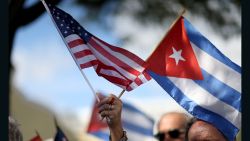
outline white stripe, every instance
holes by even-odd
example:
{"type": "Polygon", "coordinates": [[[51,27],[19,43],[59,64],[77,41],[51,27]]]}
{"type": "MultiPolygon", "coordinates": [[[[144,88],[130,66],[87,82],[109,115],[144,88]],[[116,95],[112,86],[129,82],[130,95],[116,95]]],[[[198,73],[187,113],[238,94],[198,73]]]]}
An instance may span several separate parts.
{"type": "Polygon", "coordinates": [[[136,125],[143,128],[152,129],[153,127],[152,122],[145,117],[145,116],[140,113],[132,111],[129,109],[124,108],[122,111],[122,121],[125,121],[134,125],[136,125]]]}
{"type": "Polygon", "coordinates": [[[143,83],[146,83],[148,81],[144,75],[144,74],[141,73],[138,77],[143,83]]]}
{"type": "Polygon", "coordinates": [[[110,76],[117,77],[124,80],[125,82],[126,80],[126,79],[116,71],[112,70],[106,69],[101,68],[99,73],[104,74],[110,76]]]}
{"type": "Polygon", "coordinates": [[[194,44],[191,42],[193,48],[200,66],[202,68],[208,72],[208,73],[213,74],[213,76],[222,82],[238,91],[240,94],[241,92],[241,74],[227,66],[216,59],[200,49],[194,44]]]}
{"type": "Polygon", "coordinates": [[[81,58],[79,58],[78,57],[77,62],[80,67],[80,64],[84,64],[91,61],[96,60],[96,57],[93,55],[88,55],[81,58]]]}
{"type": "Polygon", "coordinates": [[[129,86],[133,89],[137,88],[139,86],[133,81],[129,86]]]}
{"type": "Polygon", "coordinates": [[[90,50],[86,44],[83,44],[76,46],[72,48],[70,48],[71,52],[74,53],[79,52],[85,50],[90,50]]]}
{"type": "Polygon", "coordinates": [[[137,77],[133,74],[127,71],[120,67],[104,56],[94,48],[88,43],[87,45],[89,46],[93,54],[95,54],[95,55],[98,59],[100,61],[106,65],[108,66],[112,66],[113,67],[123,75],[132,81],[137,77]]]}
{"type": "Polygon", "coordinates": [[[123,53],[116,52],[112,50],[108,47],[97,40],[98,39],[92,38],[93,40],[105,50],[111,54],[113,56],[114,56],[121,61],[130,66],[136,70],[140,72],[142,72],[145,68],[140,65],[139,64],[128,57],[122,54],[123,53]]]}
{"type": "Polygon", "coordinates": [[[81,39],[79,35],[75,34],[72,34],[66,37],[65,38],[66,42],[68,43],[77,39],[81,39]]]}
{"type": "Polygon", "coordinates": [[[126,89],[126,86],[118,84],[114,82],[111,82],[116,85],[118,85],[116,86],[123,88],[121,89],[126,89]]]}
{"type": "Polygon", "coordinates": [[[158,141],[156,140],[151,136],[147,136],[143,134],[141,134],[132,130],[130,130],[126,128],[123,130],[126,130],[127,133],[128,141],[158,141]]]}
{"type": "Polygon", "coordinates": [[[218,114],[226,119],[238,128],[240,128],[241,123],[240,122],[241,117],[241,113],[233,107],[221,101],[212,95],[208,92],[203,89],[192,80],[188,79],[180,78],[182,79],[171,77],[167,77],[178,87],[179,87],[186,96],[199,105],[204,108],[218,114]]]}

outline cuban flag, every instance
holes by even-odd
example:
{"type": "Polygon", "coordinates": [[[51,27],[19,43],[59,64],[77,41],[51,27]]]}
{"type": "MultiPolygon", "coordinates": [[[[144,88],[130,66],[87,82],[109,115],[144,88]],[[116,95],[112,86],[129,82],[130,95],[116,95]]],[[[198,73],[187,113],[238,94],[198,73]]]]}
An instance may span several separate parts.
{"type": "MultiPolygon", "coordinates": [[[[134,106],[126,102],[123,102],[122,117],[122,122],[123,128],[127,133],[128,141],[150,141],[154,140],[153,133],[154,120],[143,112],[134,106]]],[[[91,118],[87,132],[105,141],[109,141],[109,138],[110,132],[105,120],[102,121],[98,113],[97,102],[97,100],[94,106],[91,118]]],[[[102,96],[100,95],[100,97],[104,97],[102,96]]]]}
{"type": "Polygon", "coordinates": [[[195,29],[184,17],[180,17],[160,43],[156,50],[152,54],[146,62],[149,63],[148,72],[153,79],[180,105],[195,117],[208,122],[214,125],[218,129],[231,141],[233,141],[241,127],[241,67],[234,63],[224,55],[208,40],[195,29]]]}

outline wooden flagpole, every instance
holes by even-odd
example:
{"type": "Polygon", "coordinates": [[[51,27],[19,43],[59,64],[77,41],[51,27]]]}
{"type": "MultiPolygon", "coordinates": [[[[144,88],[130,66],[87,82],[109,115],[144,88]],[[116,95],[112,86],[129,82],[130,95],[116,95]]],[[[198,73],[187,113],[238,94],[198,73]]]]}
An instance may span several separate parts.
{"type": "Polygon", "coordinates": [[[184,7],[180,13],[179,13],[177,18],[173,21],[169,28],[169,29],[165,35],[163,37],[159,43],[155,48],[154,50],[149,56],[146,60],[147,63],[147,60],[151,57],[153,53],[157,48],[159,45],[163,40],[166,35],[167,37],[167,35],[172,28],[181,17],[185,12],[186,11],[184,7]]]}
{"type": "Polygon", "coordinates": [[[98,102],[100,102],[100,100],[97,94],[91,84],[87,77],[81,69],[79,65],[76,60],[76,58],[75,58],[70,50],[68,45],[63,36],[61,32],[58,28],[53,18],[47,5],[45,1],[43,0],[41,0],[46,10],[54,24],[62,39],[67,47],[67,48],[75,62],[81,73],[87,83],[96,99],[97,99],[98,102]]]}

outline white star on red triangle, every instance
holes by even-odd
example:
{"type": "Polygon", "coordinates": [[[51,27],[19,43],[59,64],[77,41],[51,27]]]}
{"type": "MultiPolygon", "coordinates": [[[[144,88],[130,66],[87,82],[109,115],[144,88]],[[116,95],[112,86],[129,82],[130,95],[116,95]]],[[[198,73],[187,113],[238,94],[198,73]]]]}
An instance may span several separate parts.
{"type": "Polygon", "coordinates": [[[173,55],[172,53],[169,57],[175,59],[176,64],[177,66],[180,60],[185,61],[185,59],[181,56],[182,50],[181,49],[177,51],[176,51],[174,47],[172,47],[173,51],[173,55]]]}

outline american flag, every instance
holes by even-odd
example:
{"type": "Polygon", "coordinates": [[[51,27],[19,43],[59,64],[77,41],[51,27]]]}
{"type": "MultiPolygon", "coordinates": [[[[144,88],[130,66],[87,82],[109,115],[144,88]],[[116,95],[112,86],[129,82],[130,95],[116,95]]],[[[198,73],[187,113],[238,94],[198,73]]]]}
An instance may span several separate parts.
{"type": "Polygon", "coordinates": [[[51,14],[54,21],[56,25],[64,39],[74,59],[81,69],[87,68],[93,66],[95,70],[98,75],[103,77],[109,81],[122,88],[128,91],[132,90],[138,86],[146,82],[152,78],[145,72],[146,63],[140,58],[134,54],[126,50],[109,44],[96,37],[87,31],[70,15],[62,10],[51,4],[48,4],[49,13],[51,14]]]}

